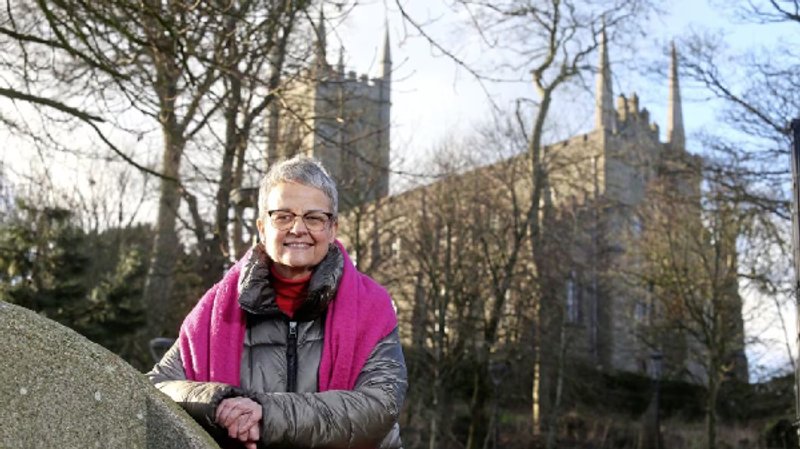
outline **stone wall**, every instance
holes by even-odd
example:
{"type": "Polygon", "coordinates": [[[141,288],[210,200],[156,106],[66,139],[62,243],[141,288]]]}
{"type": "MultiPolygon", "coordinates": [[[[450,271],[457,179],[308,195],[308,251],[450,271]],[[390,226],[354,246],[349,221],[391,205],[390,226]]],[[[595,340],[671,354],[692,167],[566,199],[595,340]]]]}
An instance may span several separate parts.
{"type": "Polygon", "coordinates": [[[153,387],[144,376],[114,354],[67,328],[26,309],[0,301],[0,359],[2,366],[0,373],[0,446],[7,449],[52,447],[67,448],[107,448],[112,447],[166,449],[171,448],[219,448],[208,434],[172,401],[153,387]]]}

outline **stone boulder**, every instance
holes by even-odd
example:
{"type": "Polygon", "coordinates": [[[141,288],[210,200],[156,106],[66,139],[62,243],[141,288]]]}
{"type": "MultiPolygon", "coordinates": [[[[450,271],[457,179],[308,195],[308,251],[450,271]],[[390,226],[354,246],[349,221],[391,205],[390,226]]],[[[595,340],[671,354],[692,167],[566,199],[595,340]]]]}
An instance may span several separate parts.
{"type": "Polygon", "coordinates": [[[29,310],[0,301],[0,448],[150,448],[154,449],[183,448],[218,448],[214,440],[178,406],[152,386],[144,376],[117,356],[73,331],[29,310]]]}

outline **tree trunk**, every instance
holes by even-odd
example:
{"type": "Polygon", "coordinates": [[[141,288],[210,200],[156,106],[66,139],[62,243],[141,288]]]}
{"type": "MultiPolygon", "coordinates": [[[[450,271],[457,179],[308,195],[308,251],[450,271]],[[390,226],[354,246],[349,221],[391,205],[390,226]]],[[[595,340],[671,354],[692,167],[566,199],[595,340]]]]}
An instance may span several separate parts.
{"type": "Polygon", "coordinates": [[[273,101],[269,108],[267,130],[267,146],[264,159],[264,165],[265,169],[269,169],[272,165],[286,155],[279,154],[279,146],[280,106],[278,102],[273,101]]]}
{"type": "Polygon", "coordinates": [[[707,449],[716,449],[716,417],[716,406],[719,389],[719,383],[716,374],[712,373],[709,377],[708,393],[706,407],[706,423],[707,445],[707,449]]]}
{"type": "Polygon", "coordinates": [[[444,356],[444,349],[445,335],[444,331],[446,323],[446,309],[441,289],[432,276],[431,294],[434,299],[435,322],[433,336],[433,367],[432,371],[433,379],[431,386],[432,407],[433,411],[430,422],[429,449],[434,449],[438,447],[439,435],[441,432],[440,419],[442,418],[441,411],[441,390],[442,386],[441,377],[442,367],[444,356]]]}
{"type": "Polygon", "coordinates": [[[471,417],[467,440],[466,449],[478,449],[485,438],[487,429],[486,426],[486,405],[489,394],[486,379],[486,367],[483,363],[475,371],[473,378],[473,395],[470,403],[471,417]]]}
{"type": "MultiPolygon", "coordinates": [[[[162,34],[160,24],[149,16],[146,26],[154,45],[150,48],[152,61],[156,71],[155,88],[159,99],[159,120],[161,124],[164,146],[162,162],[162,172],[164,176],[161,180],[158,213],[150,265],[143,293],[143,301],[147,308],[147,331],[149,338],[175,334],[178,327],[174,325],[177,321],[172,305],[173,272],[175,264],[181,253],[175,227],[181,195],[181,188],[179,175],[182,156],[185,146],[184,127],[179,124],[176,114],[176,100],[178,96],[178,80],[182,69],[176,64],[175,43],[171,38],[162,34]]],[[[150,5],[153,11],[159,11],[158,5],[150,5]]]]}
{"type": "Polygon", "coordinates": [[[534,320],[534,343],[533,378],[531,394],[532,432],[533,436],[537,438],[541,435],[542,428],[541,405],[540,395],[542,390],[541,361],[541,339],[538,312],[534,320]]]}
{"type": "MultiPolygon", "coordinates": [[[[532,259],[534,263],[534,272],[538,279],[538,283],[542,283],[541,262],[543,247],[541,205],[545,184],[546,171],[543,166],[542,157],[542,147],[541,143],[545,119],[548,112],[552,97],[552,90],[543,90],[542,95],[542,102],[533,124],[533,130],[528,147],[529,168],[533,186],[531,190],[529,219],[532,259]]],[[[536,308],[536,316],[534,320],[536,338],[533,376],[532,407],[532,428],[534,436],[539,435],[544,431],[547,424],[543,418],[548,413],[547,406],[549,391],[547,376],[547,371],[543,369],[543,363],[547,365],[543,351],[543,341],[547,334],[543,327],[547,321],[547,317],[542,316],[547,309],[542,307],[541,293],[538,298],[539,304],[536,308]]],[[[546,290],[539,288],[539,293],[546,290]]]]}
{"type": "Polygon", "coordinates": [[[430,426],[429,449],[436,449],[439,447],[438,438],[440,432],[439,420],[443,417],[440,397],[441,389],[441,376],[442,350],[441,346],[443,339],[439,332],[436,332],[435,337],[436,346],[435,349],[432,390],[432,408],[434,412],[431,417],[430,426]]]}
{"type": "Polygon", "coordinates": [[[566,311],[564,311],[564,318],[561,323],[561,328],[559,334],[559,348],[556,375],[556,386],[555,397],[552,409],[548,415],[548,430],[546,444],[546,449],[556,449],[557,438],[558,434],[558,422],[562,400],[563,387],[564,381],[564,374],[567,344],[566,327],[565,323],[566,311]]]}
{"type": "Polygon", "coordinates": [[[177,181],[183,147],[182,139],[165,130],[165,147],[163,161],[163,174],[174,179],[161,179],[159,206],[150,265],[144,288],[143,301],[147,308],[148,338],[175,334],[177,328],[173,325],[176,319],[172,304],[173,271],[177,260],[181,255],[178,239],[175,228],[180,200],[180,187],[177,181]]]}
{"type": "MultiPolygon", "coordinates": [[[[234,206],[235,214],[235,218],[233,223],[232,238],[236,260],[244,254],[252,242],[246,242],[244,239],[245,217],[244,218],[245,207],[238,203],[234,206]]],[[[237,147],[236,159],[231,189],[241,189],[243,186],[246,146],[246,141],[237,147]]],[[[252,201],[256,203],[250,206],[256,208],[256,216],[258,212],[257,205],[257,192],[252,201]]],[[[248,228],[255,230],[255,224],[252,222],[248,228]]]]}

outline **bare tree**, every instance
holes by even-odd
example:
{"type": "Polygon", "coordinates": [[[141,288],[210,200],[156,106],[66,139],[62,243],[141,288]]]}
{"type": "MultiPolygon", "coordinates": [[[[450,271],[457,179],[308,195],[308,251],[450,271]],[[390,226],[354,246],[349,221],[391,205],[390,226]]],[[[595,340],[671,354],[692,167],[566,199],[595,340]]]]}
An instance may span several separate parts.
{"type": "MultiPolygon", "coordinates": [[[[526,201],[527,236],[534,266],[532,272],[537,273],[537,296],[542,304],[558,302],[545,301],[543,295],[551,289],[542,284],[546,241],[545,225],[552,213],[545,200],[550,169],[544,143],[546,125],[557,91],[577,79],[591,67],[588,59],[595,51],[608,33],[614,39],[625,36],[625,32],[636,29],[637,21],[649,13],[650,5],[645,1],[588,2],[555,0],[545,1],[510,0],[502,2],[458,1],[453,4],[453,9],[468,18],[484,45],[494,51],[500,61],[492,61],[492,76],[484,69],[460,58],[443,43],[437,40],[398,3],[401,12],[409,23],[436,47],[483,82],[497,81],[509,73],[505,78],[519,79],[521,73],[530,73],[534,91],[537,97],[535,110],[529,123],[519,122],[527,140],[527,176],[531,179],[526,201]]],[[[543,323],[539,322],[536,327],[538,333],[535,353],[538,358],[533,369],[532,412],[533,427],[535,434],[555,423],[552,419],[542,419],[551,407],[549,398],[552,391],[553,371],[542,370],[542,366],[554,367],[558,365],[540,358],[554,356],[542,350],[543,341],[558,334],[557,330],[543,335],[543,323]]],[[[540,316],[553,315],[552,311],[540,308],[540,316]]]]}
{"type": "MultiPolygon", "coordinates": [[[[790,175],[789,152],[791,141],[790,122],[800,110],[800,81],[799,72],[800,58],[793,41],[797,33],[791,33],[800,23],[800,18],[797,14],[798,2],[794,0],[736,2],[729,10],[728,18],[737,23],[767,27],[778,32],[777,44],[767,47],[756,44],[737,52],[726,44],[723,35],[712,30],[703,30],[689,35],[682,40],[681,63],[682,75],[705,88],[720,101],[719,118],[722,125],[718,130],[701,132],[699,137],[709,156],[705,168],[707,175],[725,184],[724,193],[738,201],[760,209],[774,221],[772,236],[765,232],[762,247],[776,246],[783,257],[792,254],[785,247],[791,239],[779,229],[788,229],[787,223],[790,219],[790,175]]],[[[777,283],[768,288],[780,288],[777,283]]]]}
{"type": "MultiPolygon", "coordinates": [[[[228,253],[228,222],[229,192],[243,181],[246,148],[263,112],[278,96],[282,72],[287,59],[296,65],[309,52],[295,41],[298,19],[306,17],[314,2],[256,1],[193,3],[180,2],[127,2],[122,0],[94,6],[79,2],[44,3],[40,2],[19,3],[6,8],[7,20],[2,31],[9,45],[16,45],[18,81],[29,89],[6,92],[7,97],[21,99],[59,111],[91,125],[121,157],[161,179],[153,256],[144,295],[150,310],[150,332],[156,335],[169,331],[172,271],[181,249],[175,227],[182,197],[186,201],[193,221],[191,227],[200,245],[203,274],[210,278],[220,273],[228,253]],[[126,121],[133,114],[149,127],[156,123],[162,139],[161,166],[158,172],[143,166],[117,147],[95,122],[107,121],[120,130],[129,130],[126,121]],[[190,174],[215,185],[213,224],[202,218],[204,205],[191,190],[182,168],[187,150],[199,147],[204,138],[216,138],[214,123],[225,122],[223,135],[217,140],[224,150],[210,172],[190,174]],[[41,102],[42,82],[29,76],[38,65],[47,70],[49,84],[62,91],[66,102],[41,102]],[[91,114],[69,104],[81,97],[97,111],[91,114]],[[55,64],[44,58],[42,50],[57,53],[55,64]],[[28,94],[24,99],[16,91],[28,94]]],[[[148,129],[130,130],[134,135],[148,134],[148,129]]]]}
{"type": "Polygon", "coordinates": [[[363,224],[347,233],[362,232],[358,254],[359,266],[370,267],[373,275],[389,286],[398,302],[413,348],[409,360],[412,379],[430,379],[414,387],[410,407],[413,411],[425,404],[434,404],[433,409],[409,414],[409,427],[426,427],[427,447],[445,447],[457,440],[469,448],[486,447],[496,435],[497,423],[490,411],[498,402],[492,376],[530,335],[521,331],[533,317],[527,312],[534,309],[528,247],[528,195],[529,179],[523,154],[526,142],[511,124],[492,123],[481,133],[457,143],[451,142],[441,146],[431,165],[437,169],[437,181],[372,204],[365,214],[352,209],[342,229],[351,227],[354,220],[363,224]],[[452,409],[462,400],[469,406],[469,425],[464,435],[453,435],[452,409]],[[458,376],[457,385],[451,385],[453,376],[458,376]]]}
{"type": "Polygon", "coordinates": [[[285,63],[302,64],[309,58],[307,49],[297,49],[294,40],[301,21],[307,18],[309,5],[302,2],[283,2],[270,5],[259,2],[243,2],[232,5],[227,13],[226,38],[220,64],[222,89],[224,93],[221,107],[224,132],[221,136],[214,135],[213,143],[222,148],[220,165],[214,172],[218,180],[215,184],[216,192],[213,199],[214,218],[209,225],[200,212],[197,197],[185,188],[183,194],[189,206],[194,232],[200,251],[200,274],[208,282],[213,282],[222,273],[225,263],[237,254],[229,245],[231,238],[228,233],[232,191],[243,187],[247,149],[252,147],[252,137],[265,113],[272,103],[279,103],[282,84],[297,74],[285,74],[285,63]]]}
{"type": "Polygon", "coordinates": [[[649,292],[653,301],[651,323],[643,337],[648,337],[653,347],[664,352],[667,366],[674,377],[681,377],[707,386],[706,405],[706,442],[709,449],[716,448],[717,406],[721,383],[732,378],[747,381],[747,362],[744,353],[745,339],[742,312],[743,303],[740,294],[740,279],[744,279],[739,251],[741,239],[751,237],[758,229],[759,212],[742,201],[732,201],[725,185],[712,182],[701,198],[685,196],[668,183],[656,184],[651,191],[652,200],[641,208],[644,230],[630,245],[629,266],[644,289],[649,292]]]}
{"type": "MultiPolygon", "coordinates": [[[[790,270],[773,269],[782,266],[782,261],[791,259],[790,198],[791,177],[789,155],[791,144],[790,122],[800,111],[800,70],[800,56],[796,49],[796,30],[800,20],[797,14],[798,2],[794,0],[757,0],[726,4],[727,18],[737,26],[741,24],[757,29],[763,27],[776,35],[775,42],[768,44],[758,40],[741,50],[726,45],[724,34],[708,30],[695,31],[680,41],[682,76],[701,86],[717,100],[718,128],[697,133],[707,154],[706,175],[724,186],[717,194],[727,196],[730,201],[760,211],[757,220],[759,232],[748,235],[740,256],[755,260],[758,253],[762,264],[774,266],[772,271],[754,269],[743,277],[752,288],[750,297],[764,299],[776,309],[778,322],[786,329],[782,312],[794,306],[794,282],[790,270]]],[[[786,358],[793,365],[794,354],[786,358]]]]}

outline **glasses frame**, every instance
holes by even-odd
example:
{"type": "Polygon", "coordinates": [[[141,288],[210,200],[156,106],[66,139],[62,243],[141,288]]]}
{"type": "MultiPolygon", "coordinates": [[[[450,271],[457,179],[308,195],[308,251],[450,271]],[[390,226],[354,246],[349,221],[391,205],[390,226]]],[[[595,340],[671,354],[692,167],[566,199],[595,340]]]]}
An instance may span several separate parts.
{"type": "Polygon", "coordinates": [[[309,232],[320,232],[330,228],[330,226],[335,220],[334,214],[329,212],[319,211],[310,211],[300,215],[288,210],[283,209],[267,210],[267,214],[271,226],[278,231],[287,231],[293,228],[299,216],[303,224],[309,232]],[[329,219],[322,228],[318,230],[313,230],[305,220],[308,214],[323,214],[329,219]],[[281,228],[277,226],[273,220],[273,214],[278,212],[292,215],[293,219],[287,227],[281,228]]]}

